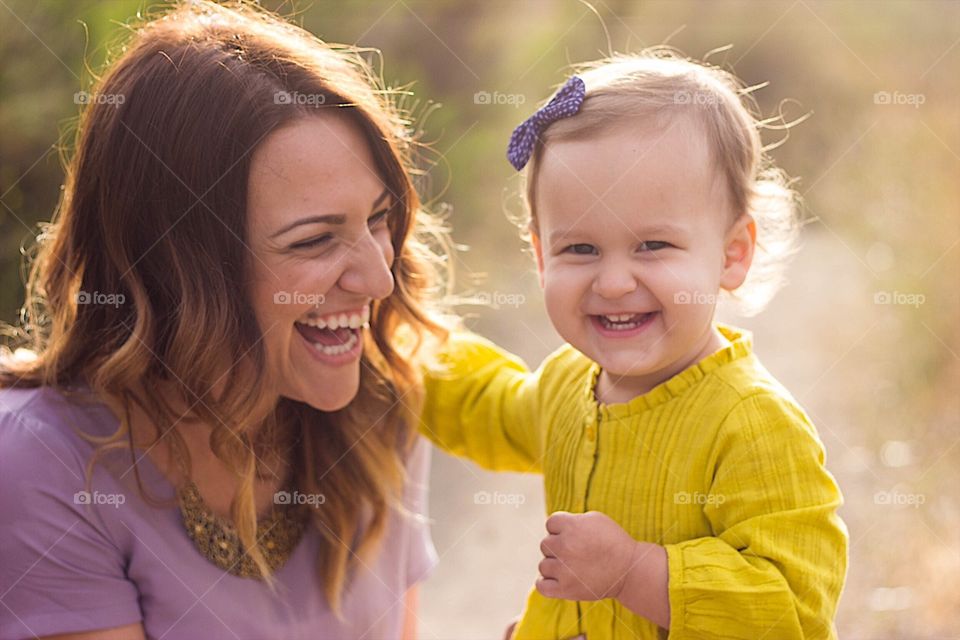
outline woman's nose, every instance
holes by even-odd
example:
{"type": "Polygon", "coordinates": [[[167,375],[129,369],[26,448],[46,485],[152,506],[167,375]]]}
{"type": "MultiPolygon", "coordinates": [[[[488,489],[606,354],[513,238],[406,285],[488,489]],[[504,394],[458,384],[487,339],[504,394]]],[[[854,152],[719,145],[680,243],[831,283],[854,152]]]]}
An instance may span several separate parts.
{"type": "Polygon", "coordinates": [[[347,266],[339,280],[340,287],[346,291],[375,299],[382,299],[387,297],[393,292],[394,278],[391,270],[394,254],[389,238],[379,239],[370,234],[365,234],[350,251],[347,266]]]}
{"type": "Polygon", "coordinates": [[[592,291],[605,299],[617,299],[636,290],[638,284],[628,265],[618,261],[610,261],[605,264],[601,264],[599,272],[593,282],[592,291]]]}

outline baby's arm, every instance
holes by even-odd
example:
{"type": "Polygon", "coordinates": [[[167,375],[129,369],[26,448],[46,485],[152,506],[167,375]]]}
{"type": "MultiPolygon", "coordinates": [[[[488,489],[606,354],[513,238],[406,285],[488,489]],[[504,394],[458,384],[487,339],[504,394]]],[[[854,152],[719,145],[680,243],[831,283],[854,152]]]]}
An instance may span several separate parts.
{"type": "Polygon", "coordinates": [[[531,373],[519,359],[479,336],[467,333],[455,333],[440,354],[439,365],[424,371],[425,399],[420,426],[421,433],[448,452],[468,458],[490,470],[531,472],[540,472],[543,443],[537,420],[538,374],[531,373]]]}
{"type": "Polygon", "coordinates": [[[669,568],[669,593],[672,637],[701,637],[836,638],[833,621],[846,574],[848,538],[845,526],[836,513],[843,500],[835,480],[824,467],[824,451],[814,429],[802,411],[790,399],[767,391],[742,399],[725,420],[714,444],[714,481],[709,494],[717,498],[703,508],[715,535],[666,545],[669,568]]]}

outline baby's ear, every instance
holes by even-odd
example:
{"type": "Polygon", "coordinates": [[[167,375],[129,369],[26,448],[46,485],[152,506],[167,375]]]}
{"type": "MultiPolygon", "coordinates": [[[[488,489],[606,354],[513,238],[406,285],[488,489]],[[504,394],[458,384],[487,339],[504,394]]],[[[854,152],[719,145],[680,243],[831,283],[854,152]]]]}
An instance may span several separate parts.
{"type": "Polygon", "coordinates": [[[722,288],[729,291],[733,291],[742,285],[745,280],[753,259],[756,242],[756,224],[752,215],[745,213],[730,227],[725,236],[724,267],[720,282],[722,288]]]}
{"type": "Polygon", "coordinates": [[[537,265],[539,283],[542,290],[544,287],[544,266],[542,248],[539,235],[536,230],[531,227],[529,231],[531,243],[533,247],[537,265]]]}

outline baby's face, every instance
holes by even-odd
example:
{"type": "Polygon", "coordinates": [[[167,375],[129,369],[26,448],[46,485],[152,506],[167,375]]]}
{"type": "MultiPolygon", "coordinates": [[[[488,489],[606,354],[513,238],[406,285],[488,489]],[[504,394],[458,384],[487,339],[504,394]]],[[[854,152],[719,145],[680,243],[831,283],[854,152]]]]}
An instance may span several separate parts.
{"type": "Polygon", "coordinates": [[[722,288],[734,289],[742,283],[752,255],[753,242],[747,216],[731,226],[733,218],[722,177],[710,159],[705,139],[691,123],[678,118],[659,128],[634,123],[588,139],[549,142],[538,171],[537,198],[538,233],[534,242],[548,312],[552,322],[564,339],[603,368],[597,391],[608,403],[639,395],[705,357],[722,344],[712,325],[717,295],[722,288]]]}

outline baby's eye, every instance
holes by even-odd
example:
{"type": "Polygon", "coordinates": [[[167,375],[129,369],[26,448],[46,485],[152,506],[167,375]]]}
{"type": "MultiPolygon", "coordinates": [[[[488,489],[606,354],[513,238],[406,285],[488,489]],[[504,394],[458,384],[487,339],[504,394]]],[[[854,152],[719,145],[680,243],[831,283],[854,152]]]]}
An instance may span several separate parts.
{"type": "Polygon", "coordinates": [[[655,251],[673,246],[670,243],[662,241],[647,241],[641,243],[640,251],[655,251]]]}
{"type": "Polygon", "coordinates": [[[571,253],[577,255],[593,255],[597,253],[597,249],[592,245],[581,243],[569,245],[564,251],[566,253],[571,253]]]}

